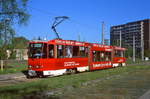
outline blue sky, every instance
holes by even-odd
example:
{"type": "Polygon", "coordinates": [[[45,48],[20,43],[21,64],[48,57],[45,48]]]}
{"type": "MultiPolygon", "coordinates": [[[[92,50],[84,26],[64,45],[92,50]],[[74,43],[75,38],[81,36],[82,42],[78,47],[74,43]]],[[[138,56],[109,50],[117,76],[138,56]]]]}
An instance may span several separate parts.
{"type": "Polygon", "coordinates": [[[109,38],[109,34],[110,26],[115,25],[122,24],[127,22],[145,19],[150,18],[150,0],[29,0],[28,5],[28,11],[31,16],[30,20],[26,26],[19,26],[16,28],[17,34],[17,36],[24,36],[29,39],[31,40],[31,39],[39,37],[39,36],[43,38],[46,37],[50,40],[56,37],[54,33],[51,29],[51,26],[54,20],[55,15],[56,16],[69,16],[70,18],[71,19],[65,21],[57,27],[57,31],[59,32],[62,39],[75,40],[77,40],[78,35],[80,34],[82,42],[83,41],[93,42],[100,43],[101,41],[101,22],[104,21],[105,23],[105,38],[109,38]]]}

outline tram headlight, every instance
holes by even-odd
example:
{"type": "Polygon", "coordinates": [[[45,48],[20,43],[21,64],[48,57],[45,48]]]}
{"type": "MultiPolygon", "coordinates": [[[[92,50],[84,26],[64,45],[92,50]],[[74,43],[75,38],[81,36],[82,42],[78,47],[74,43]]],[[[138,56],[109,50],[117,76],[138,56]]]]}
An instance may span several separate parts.
{"type": "Polygon", "coordinates": [[[30,66],[29,64],[28,68],[32,68],[31,64],[30,66]]]}
{"type": "Polygon", "coordinates": [[[37,65],[36,68],[40,68],[41,67],[37,65]]]}
{"type": "Polygon", "coordinates": [[[35,66],[35,68],[42,68],[44,66],[40,66],[39,65],[35,66]]]}

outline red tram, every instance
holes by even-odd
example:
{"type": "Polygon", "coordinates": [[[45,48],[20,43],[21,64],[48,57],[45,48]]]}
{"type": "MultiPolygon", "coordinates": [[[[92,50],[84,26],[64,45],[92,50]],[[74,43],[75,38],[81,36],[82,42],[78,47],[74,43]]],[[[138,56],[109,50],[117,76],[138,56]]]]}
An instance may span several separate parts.
{"type": "Polygon", "coordinates": [[[116,47],[91,43],[74,41],[70,40],[66,40],[54,39],[55,40],[46,41],[33,41],[29,42],[29,51],[28,68],[28,72],[29,76],[55,76],[62,75],[68,73],[82,72],[87,71],[91,71],[100,69],[116,67],[120,65],[121,66],[125,66],[125,60],[124,54],[125,48],[116,47]]]}

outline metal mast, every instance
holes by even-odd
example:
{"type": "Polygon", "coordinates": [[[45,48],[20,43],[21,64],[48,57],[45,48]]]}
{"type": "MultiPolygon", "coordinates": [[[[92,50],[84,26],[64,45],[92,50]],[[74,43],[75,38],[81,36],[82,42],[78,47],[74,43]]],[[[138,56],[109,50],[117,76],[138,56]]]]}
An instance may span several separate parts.
{"type": "Polygon", "coordinates": [[[104,45],[104,22],[102,22],[102,45],[104,45]]]}
{"type": "Polygon", "coordinates": [[[141,58],[143,62],[144,60],[144,38],[143,33],[144,35],[143,30],[143,22],[141,22],[141,58]]]}
{"type": "Polygon", "coordinates": [[[51,29],[52,27],[52,29],[55,33],[57,37],[57,39],[61,39],[58,32],[56,31],[56,27],[65,20],[70,18],[66,16],[57,16],[59,17],[55,17],[55,19],[54,24],[53,22],[51,29]]]}
{"type": "Polygon", "coordinates": [[[135,36],[133,34],[133,62],[135,62],[135,36]]]}
{"type": "Polygon", "coordinates": [[[120,48],[122,45],[122,38],[121,27],[120,28],[120,48]]]}

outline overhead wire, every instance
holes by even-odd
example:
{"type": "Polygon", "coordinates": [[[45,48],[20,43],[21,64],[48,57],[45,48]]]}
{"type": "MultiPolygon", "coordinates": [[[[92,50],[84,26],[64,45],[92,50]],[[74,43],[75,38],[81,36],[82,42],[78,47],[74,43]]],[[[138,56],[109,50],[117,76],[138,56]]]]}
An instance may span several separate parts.
{"type": "MultiPolygon", "coordinates": [[[[50,16],[54,18],[54,17],[58,16],[62,16],[59,14],[58,14],[44,10],[40,9],[34,7],[28,6],[30,8],[37,11],[45,14],[50,16]]],[[[89,29],[90,28],[91,30],[91,26],[89,25],[78,22],[71,18],[71,19],[68,20],[73,23],[74,23],[83,27],[85,27],[89,29]]]]}
{"type": "MultiPolygon", "coordinates": [[[[80,34],[84,34],[85,35],[85,33],[83,32],[81,33],[81,30],[79,30],[79,28],[77,27],[79,26],[85,28],[87,30],[90,29],[92,30],[95,31],[96,29],[91,28],[91,26],[87,24],[84,24],[84,23],[78,22],[74,20],[73,18],[69,19],[69,22],[70,22],[76,25],[75,27],[77,28],[75,28],[76,30],[75,31],[79,31],[79,33],[77,35],[80,33],[80,34]],[[78,26],[77,25],[78,25],[78,26]]],[[[32,10],[34,10],[47,15],[53,18],[57,16],[61,16],[60,14],[57,14],[52,12],[46,11],[47,10],[39,9],[39,8],[36,8],[28,5],[27,7],[32,10]]],[[[110,35],[105,33],[105,35],[110,35]]],[[[85,36],[84,36],[84,39],[85,39],[85,36]]],[[[107,36],[104,36],[107,37],[107,36]]],[[[87,34],[87,33],[86,33],[87,34]]],[[[101,36],[101,35],[100,36],[101,36]]]]}
{"type": "Polygon", "coordinates": [[[48,11],[41,9],[33,7],[28,5],[27,7],[31,9],[42,13],[53,17],[58,16],[60,15],[53,13],[52,13],[48,11]]]}
{"type": "MultiPolygon", "coordinates": [[[[33,7],[29,6],[27,7],[31,10],[34,10],[47,15],[53,18],[57,16],[61,16],[58,14],[54,13],[40,9],[33,7]]],[[[79,31],[79,29],[77,29],[77,25],[76,27],[75,25],[76,31],[79,31]]],[[[72,20],[68,19],[70,20],[68,21],[73,23],[72,20]]]]}

